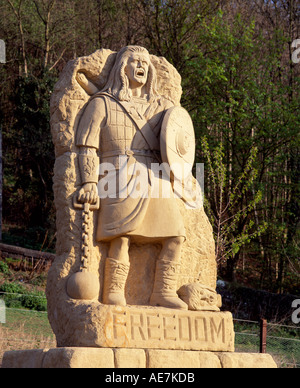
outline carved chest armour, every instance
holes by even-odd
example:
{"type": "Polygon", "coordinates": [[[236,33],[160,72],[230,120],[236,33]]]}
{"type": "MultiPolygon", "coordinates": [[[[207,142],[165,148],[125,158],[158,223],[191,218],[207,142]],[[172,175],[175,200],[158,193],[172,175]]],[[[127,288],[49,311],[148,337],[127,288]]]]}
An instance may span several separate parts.
{"type": "MultiPolygon", "coordinates": [[[[138,130],[128,115],[124,111],[120,105],[114,101],[110,99],[106,98],[107,116],[107,120],[105,128],[101,128],[100,143],[100,154],[104,152],[115,151],[122,151],[131,149],[132,142],[138,130]]],[[[143,149],[149,148],[145,142],[143,149]]]]}

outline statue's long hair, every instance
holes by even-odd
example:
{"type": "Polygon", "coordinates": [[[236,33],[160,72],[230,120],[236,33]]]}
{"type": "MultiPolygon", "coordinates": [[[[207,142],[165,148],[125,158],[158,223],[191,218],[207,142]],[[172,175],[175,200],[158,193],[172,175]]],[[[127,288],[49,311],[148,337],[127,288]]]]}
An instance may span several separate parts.
{"type": "MultiPolygon", "coordinates": [[[[126,46],[119,51],[116,57],[115,63],[111,71],[107,82],[105,86],[102,91],[109,93],[113,95],[121,101],[130,101],[132,98],[132,92],[129,86],[129,81],[127,76],[125,72],[125,68],[127,64],[128,57],[133,53],[137,52],[142,53],[147,53],[149,56],[149,52],[145,48],[138,46],[126,46]]],[[[156,88],[156,80],[157,80],[155,67],[150,61],[147,81],[146,86],[146,92],[148,96],[149,101],[156,98],[158,95],[156,88]]]]}

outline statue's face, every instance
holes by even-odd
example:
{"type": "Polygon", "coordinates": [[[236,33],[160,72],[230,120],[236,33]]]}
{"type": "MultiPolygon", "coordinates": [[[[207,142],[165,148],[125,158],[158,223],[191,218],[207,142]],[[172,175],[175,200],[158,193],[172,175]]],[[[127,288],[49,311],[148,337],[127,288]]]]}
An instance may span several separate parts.
{"type": "Polygon", "coordinates": [[[125,72],[129,80],[130,86],[142,86],[147,83],[150,61],[150,57],[146,52],[144,53],[132,53],[128,58],[127,65],[125,69],[125,72]]]}

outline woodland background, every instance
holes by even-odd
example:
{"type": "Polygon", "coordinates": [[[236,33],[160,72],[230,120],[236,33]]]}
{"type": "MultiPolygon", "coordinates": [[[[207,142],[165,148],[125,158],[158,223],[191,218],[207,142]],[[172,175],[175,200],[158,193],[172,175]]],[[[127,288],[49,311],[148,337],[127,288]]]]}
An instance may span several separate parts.
{"type": "Polygon", "coordinates": [[[299,88],[300,64],[292,62],[292,42],[300,36],[300,0],[114,0],[0,0],[0,38],[6,42],[6,64],[0,64],[0,121],[3,137],[3,242],[44,250],[53,250],[55,245],[55,212],[52,189],[54,154],[49,125],[49,99],[60,72],[69,60],[92,53],[99,48],[118,50],[125,45],[134,44],[145,46],[153,54],[166,57],[178,70],[182,77],[183,95],[182,104],[190,113],[194,122],[197,141],[196,163],[205,163],[205,207],[214,228],[218,266],[220,278],[277,293],[299,294],[300,285],[299,240],[299,172],[300,152],[299,147],[300,109],[299,88]]]}

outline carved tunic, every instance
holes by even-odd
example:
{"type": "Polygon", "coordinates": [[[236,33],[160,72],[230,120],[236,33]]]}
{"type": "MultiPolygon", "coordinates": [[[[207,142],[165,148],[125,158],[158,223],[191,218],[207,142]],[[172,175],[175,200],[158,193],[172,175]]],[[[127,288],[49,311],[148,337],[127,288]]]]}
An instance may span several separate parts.
{"type": "Polygon", "coordinates": [[[105,241],[119,236],[128,235],[132,236],[133,240],[159,239],[170,237],[185,236],[183,221],[169,182],[163,182],[169,186],[169,198],[152,198],[151,193],[153,186],[158,180],[154,178],[151,172],[151,163],[158,163],[160,127],[165,109],[170,108],[170,103],[161,97],[149,105],[145,99],[136,100],[129,103],[122,103],[130,113],[130,117],[118,102],[106,96],[100,95],[93,98],[86,107],[78,127],[76,144],[80,147],[91,147],[97,150],[101,161],[101,166],[105,165],[107,175],[107,165],[115,168],[116,195],[102,197],[100,192],[101,200],[96,237],[97,241],[105,241]],[[131,117],[138,123],[148,124],[148,129],[154,133],[153,142],[149,145],[142,134],[133,121],[131,117]],[[104,99],[106,112],[106,123],[101,127],[100,121],[104,114],[99,114],[100,99],[104,99]],[[142,185],[137,183],[143,175],[142,185]],[[138,189],[138,197],[134,190],[138,189]]]}

